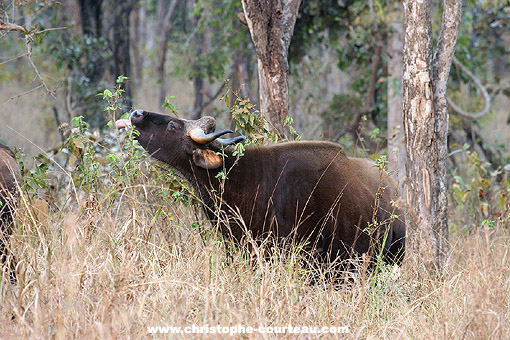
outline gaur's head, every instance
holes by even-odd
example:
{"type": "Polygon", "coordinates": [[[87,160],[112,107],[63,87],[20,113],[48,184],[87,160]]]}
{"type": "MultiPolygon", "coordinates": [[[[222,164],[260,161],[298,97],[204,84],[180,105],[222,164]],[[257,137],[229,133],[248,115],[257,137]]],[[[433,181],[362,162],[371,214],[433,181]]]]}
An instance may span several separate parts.
{"type": "Polygon", "coordinates": [[[234,131],[228,130],[215,131],[215,119],[207,116],[196,120],[188,120],[135,109],[130,115],[130,119],[117,120],[116,125],[118,129],[131,125],[138,131],[137,139],[141,146],[157,159],[176,167],[185,166],[191,161],[196,165],[205,169],[215,169],[222,166],[222,157],[217,154],[222,145],[226,146],[244,141],[244,135],[228,139],[218,138],[234,131]]]}

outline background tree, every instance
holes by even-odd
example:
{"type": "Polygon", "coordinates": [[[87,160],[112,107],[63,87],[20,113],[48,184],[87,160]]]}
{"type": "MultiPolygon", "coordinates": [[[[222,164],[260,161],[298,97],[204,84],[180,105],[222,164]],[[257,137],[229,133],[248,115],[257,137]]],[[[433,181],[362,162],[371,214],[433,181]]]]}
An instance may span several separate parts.
{"type": "Polygon", "coordinates": [[[244,17],[249,28],[251,36],[257,52],[260,99],[260,110],[269,123],[268,131],[283,138],[290,139],[290,130],[286,123],[288,115],[288,82],[287,78],[289,70],[288,57],[288,52],[301,0],[266,0],[262,1],[250,0],[242,0],[244,17]]]}
{"type": "Polygon", "coordinates": [[[401,188],[403,188],[404,182],[406,157],[404,133],[402,115],[402,83],[403,61],[403,15],[400,4],[393,3],[389,10],[389,25],[390,31],[388,35],[388,56],[387,65],[388,71],[387,92],[387,136],[388,144],[387,148],[388,160],[388,168],[398,180],[401,188]]]}
{"type": "Polygon", "coordinates": [[[430,0],[421,2],[406,0],[404,4],[405,23],[403,97],[403,109],[407,157],[407,200],[409,208],[409,242],[416,258],[422,261],[426,268],[431,269],[442,270],[449,257],[449,247],[447,178],[446,173],[447,155],[448,113],[446,97],[446,87],[457,38],[461,14],[461,0],[445,0],[443,4],[443,18],[436,50],[432,49],[432,9],[430,0]]]}
{"type": "Polygon", "coordinates": [[[115,0],[113,1],[108,1],[106,5],[108,6],[106,10],[109,12],[109,18],[106,30],[109,40],[109,45],[112,50],[112,57],[110,61],[110,74],[114,81],[118,76],[127,76],[128,80],[124,85],[125,94],[124,99],[124,108],[132,108],[132,98],[133,94],[131,88],[131,82],[129,79],[131,76],[130,38],[130,15],[136,0],[115,0]]]}
{"type": "Polygon", "coordinates": [[[160,85],[159,94],[159,104],[161,108],[167,95],[166,68],[167,53],[170,36],[170,31],[172,26],[174,13],[179,0],[173,0],[169,3],[165,0],[159,0],[157,4],[157,37],[159,40],[158,45],[157,74],[158,81],[160,85]]]}

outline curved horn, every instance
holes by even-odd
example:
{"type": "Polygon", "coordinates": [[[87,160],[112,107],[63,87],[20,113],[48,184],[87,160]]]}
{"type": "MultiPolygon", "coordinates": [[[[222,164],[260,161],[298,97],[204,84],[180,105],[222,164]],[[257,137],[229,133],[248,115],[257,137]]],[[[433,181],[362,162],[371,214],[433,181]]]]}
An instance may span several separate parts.
{"type": "Polygon", "coordinates": [[[229,133],[233,133],[233,131],[231,130],[222,130],[206,134],[204,133],[203,129],[197,127],[192,129],[188,132],[188,134],[192,140],[200,144],[206,144],[212,141],[225,134],[229,133]]]}
{"type": "Polygon", "coordinates": [[[216,141],[217,141],[224,146],[228,146],[233,145],[239,143],[243,143],[246,139],[246,137],[241,135],[231,138],[225,139],[221,138],[217,138],[216,141]]]}

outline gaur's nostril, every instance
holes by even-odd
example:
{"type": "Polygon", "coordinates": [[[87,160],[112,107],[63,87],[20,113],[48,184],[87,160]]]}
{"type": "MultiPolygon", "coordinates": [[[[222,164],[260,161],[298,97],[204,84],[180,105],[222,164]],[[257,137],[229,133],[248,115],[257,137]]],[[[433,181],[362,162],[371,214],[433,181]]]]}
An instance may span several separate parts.
{"type": "Polygon", "coordinates": [[[142,110],[136,110],[132,112],[130,116],[132,117],[130,118],[140,118],[144,116],[145,112],[142,110]]]}

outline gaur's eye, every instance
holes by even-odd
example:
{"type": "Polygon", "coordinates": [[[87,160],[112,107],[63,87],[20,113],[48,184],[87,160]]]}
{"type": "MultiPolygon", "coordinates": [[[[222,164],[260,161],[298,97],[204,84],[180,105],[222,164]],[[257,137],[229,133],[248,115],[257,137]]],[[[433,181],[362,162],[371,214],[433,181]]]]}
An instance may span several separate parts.
{"type": "Polygon", "coordinates": [[[171,129],[176,129],[175,125],[173,125],[175,124],[171,122],[168,124],[168,128],[171,129]]]}

